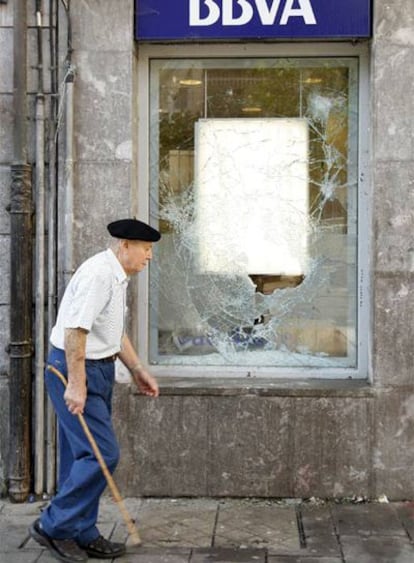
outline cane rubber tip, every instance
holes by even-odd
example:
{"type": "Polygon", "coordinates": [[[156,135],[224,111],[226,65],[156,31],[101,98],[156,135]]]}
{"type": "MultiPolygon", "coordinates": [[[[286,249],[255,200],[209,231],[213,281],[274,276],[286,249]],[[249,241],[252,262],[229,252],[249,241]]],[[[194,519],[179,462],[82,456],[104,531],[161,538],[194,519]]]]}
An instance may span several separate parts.
{"type": "Polygon", "coordinates": [[[138,534],[132,534],[130,535],[129,535],[126,542],[126,546],[129,547],[138,547],[143,544],[138,534]]]}

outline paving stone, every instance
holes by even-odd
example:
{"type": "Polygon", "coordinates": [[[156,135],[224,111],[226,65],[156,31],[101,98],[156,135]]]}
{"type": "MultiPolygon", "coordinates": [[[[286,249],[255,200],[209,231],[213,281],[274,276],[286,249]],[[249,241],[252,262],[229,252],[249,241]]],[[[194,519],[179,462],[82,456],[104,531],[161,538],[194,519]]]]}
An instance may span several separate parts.
{"type": "Polygon", "coordinates": [[[367,537],[355,536],[341,536],[341,542],[346,563],[413,563],[414,559],[414,546],[409,542],[408,538],[384,536],[372,536],[367,537]]]}
{"type": "Polygon", "coordinates": [[[268,563],[342,563],[342,558],[320,557],[311,557],[303,556],[305,557],[277,556],[269,556],[268,563]]]}
{"type": "Polygon", "coordinates": [[[306,544],[306,555],[321,555],[336,557],[340,557],[340,548],[335,531],[334,525],[329,506],[322,506],[302,505],[299,510],[301,515],[306,544]]]}
{"type": "Polygon", "coordinates": [[[191,563],[265,563],[266,559],[266,551],[262,549],[240,549],[218,548],[213,548],[208,550],[197,550],[193,552],[191,559],[191,563]]]}
{"type": "Polygon", "coordinates": [[[19,518],[23,517],[27,520],[34,519],[40,515],[42,509],[46,507],[48,503],[44,501],[39,502],[27,503],[5,503],[2,513],[2,519],[13,518],[19,518]]]}
{"type": "MultiPolygon", "coordinates": [[[[29,550],[25,550],[23,551],[11,551],[7,553],[0,553],[0,563],[37,563],[39,560],[39,551],[29,550]]],[[[41,559],[42,563],[46,563],[46,560],[41,559]]]]}
{"type": "MultiPolygon", "coordinates": [[[[98,522],[98,526],[102,534],[105,535],[103,531],[104,525],[108,531],[107,535],[112,541],[121,542],[126,542],[128,538],[129,534],[119,506],[111,497],[105,496],[101,498],[99,509],[98,522]]],[[[142,503],[141,499],[126,498],[128,499],[124,499],[124,505],[133,521],[137,524],[137,513],[142,503]]]]}
{"type": "MultiPolygon", "coordinates": [[[[1,553],[15,552],[19,551],[19,547],[28,535],[28,527],[19,521],[12,522],[8,521],[7,522],[2,519],[0,534],[0,549],[1,553]]],[[[32,540],[29,540],[30,544],[26,544],[30,549],[37,548],[38,544],[32,540]]]]}
{"type": "MultiPolygon", "coordinates": [[[[115,521],[119,520],[121,516],[121,512],[119,507],[117,503],[111,498],[107,497],[103,497],[100,501],[99,508],[98,521],[106,522],[111,521],[115,521]]],[[[136,511],[136,505],[130,502],[129,499],[124,499],[124,503],[128,511],[133,518],[136,511]]]]}
{"type": "Polygon", "coordinates": [[[399,503],[394,503],[393,505],[396,511],[396,513],[403,525],[403,526],[409,535],[412,541],[414,542],[414,501],[399,503]]]}
{"type": "MultiPolygon", "coordinates": [[[[130,535],[124,522],[117,522],[114,527],[111,534],[110,539],[116,542],[126,543],[127,546],[130,545],[129,535],[130,535]]],[[[102,525],[98,522],[99,529],[102,525]]],[[[140,532],[138,529],[138,533],[140,536],[140,532]]]]}
{"type": "Polygon", "coordinates": [[[125,556],[122,557],[122,562],[137,563],[188,563],[190,559],[191,549],[183,550],[182,549],[173,551],[150,549],[146,549],[142,548],[142,550],[131,553],[127,552],[125,556]]]}
{"type": "Polygon", "coordinates": [[[318,506],[303,504],[300,508],[304,528],[306,535],[335,535],[335,530],[330,508],[330,505],[318,506]]]}
{"type": "Polygon", "coordinates": [[[378,504],[357,505],[334,505],[332,513],[339,535],[355,535],[368,536],[374,534],[386,536],[406,536],[406,533],[392,505],[390,504],[378,504]]]}
{"type": "Polygon", "coordinates": [[[144,546],[155,546],[206,547],[210,547],[213,533],[217,510],[217,502],[212,500],[196,499],[189,501],[181,500],[144,501],[138,510],[138,527],[144,546]]]}
{"type": "Polygon", "coordinates": [[[332,535],[322,535],[316,536],[312,535],[310,536],[306,536],[306,549],[304,550],[304,554],[315,556],[319,555],[324,556],[322,555],[333,557],[340,557],[340,546],[338,543],[337,537],[332,535]]]}
{"type": "Polygon", "coordinates": [[[132,556],[123,556],[122,560],[123,562],[138,563],[188,563],[190,556],[185,554],[181,555],[169,554],[161,554],[140,554],[132,556]]]}
{"type": "Polygon", "coordinates": [[[112,522],[104,523],[98,521],[97,526],[99,530],[99,531],[104,537],[109,539],[113,539],[113,533],[116,526],[116,524],[112,522]]]}
{"type": "Polygon", "coordinates": [[[267,502],[259,503],[248,503],[233,501],[233,502],[220,504],[215,536],[214,546],[221,547],[247,547],[266,548],[279,554],[287,554],[300,551],[300,546],[296,520],[295,508],[272,505],[267,502]]]}
{"type": "MultiPolygon", "coordinates": [[[[46,550],[44,550],[41,555],[39,559],[35,562],[38,563],[56,563],[56,559],[46,550]]],[[[95,563],[99,563],[99,560],[95,560],[94,559],[95,563]]],[[[108,560],[105,561],[108,563],[108,560]]]]}
{"type": "Polygon", "coordinates": [[[123,556],[122,561],[128,562],[147,563],[188,563],[192,552],[191,548],[174,547],[166,548],[149,547],[142,546],[138,547],[127,548],[127,552],[125,556],[123,556]]]}

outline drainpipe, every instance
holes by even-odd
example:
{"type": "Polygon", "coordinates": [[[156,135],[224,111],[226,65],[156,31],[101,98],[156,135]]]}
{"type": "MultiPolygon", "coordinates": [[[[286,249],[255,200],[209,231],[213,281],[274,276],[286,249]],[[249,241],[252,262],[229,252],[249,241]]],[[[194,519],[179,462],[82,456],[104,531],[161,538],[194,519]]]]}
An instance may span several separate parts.
{"type": "MultiPolygon", "coordinates": [[[[47,260],[48,268],[48,303],[47,334],[49,335],[54,325],[56,317],[57,296],[56,291],[57,287],[56,280],[56,246],[57,242],[56,217],[56,168],[57,160],[56,156],[57,146],[56,132],[58,97],[57,67],[58,63],[57,42],[58,31],[57,26],[57,0],[49,0],[49,35],[51,88],[50,107],[50,114],[48,140],[49,173],[48,180],[48,217],[47,221],[48,243],[48,256],[47,260]]],[[[56,482],[56,416],[49,396],[46,403],[46,493],[50,496],[55,492],[56,482]]]]}
{"type": "Polygon", "coordinates": [[[64,164],[63,177],[57,193],[58,203],[62,202],[61,211],[58,212],[58,254],[63,259],[59,261],[58,274],[58,301],[62,298],[65,289],[73,273],[73,206],[74,184],[73,176],[74,170],[74,87],[75,69],[72,65],[72,29],[70,13],[71,1],[62,2],[66,16],[67,47],[65,65],[64,89],[63,96],[60,100],[60,105],[65,107],[64,164]]]}
{"type": "Polygon", "coordinates": [[[64,199],[63,203],[64,207],[64,239],[62,242],[63,257],[64,262],[63,267],[63,284],[60,295],[62,295],[64,290],[73,274],[73,197],[74,185],[73,181],[74,159],[74,148],[73,144],[74,124],[74,70],[70,65],[66,77],[66,106],[65,123],[66,127],[65,134],[65,166],[64,199]]]}
{"type": "Polygon", "coordinates": [[[14,107],[14,135],[13,162],[11,166],[10,237],[10,342],[8,349],[10,357],[9,378],[10,412],[9,471],[9,496],[12,501],[21,502],[26,500],[30,490],[31,446],[31,391],[32,361],[32,200],[31,167],[27,161],[27,102],[26,98],[27,86],[27,13],[26,0],[14,0],[14,63],[14,91],[13,95],[14,107]]]}
{"type": "Polygon", "coordinates": [[[35,250],[35,384],[35,470],[34,491],[36,495],[40,495],[44,492],[45,420],[45,400],[44,377],[45,347],[45,218],[45,102],[43,83],[43,51],[42,28],[42,11],[41,0],[36,0],[37,49],[38,59],[38,90],[36,96],[35,128],[36,132],[35,143],[35,151],[36,173],[35,177],[36,195],[36,227],[35,250]]]}

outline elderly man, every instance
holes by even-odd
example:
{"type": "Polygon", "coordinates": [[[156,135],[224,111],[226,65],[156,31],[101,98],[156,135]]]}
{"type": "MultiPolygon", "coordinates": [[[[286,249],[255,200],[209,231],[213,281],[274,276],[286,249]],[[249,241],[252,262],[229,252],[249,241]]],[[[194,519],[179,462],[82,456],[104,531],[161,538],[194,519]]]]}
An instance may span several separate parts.
{"type": "Polygon", "coordinates": [[[107,483],[76,415],[82,413],[94,437],[110,471],[114,471],[119,459],[119,449],[111,421],[111,402],[115,371],[114,359],[119,358],[130,371],[140,391],[148,396],[157,397],[159,393],[157,382],[142,365],[125,331],[126,291],[129,277],[143,270],[151,259],[153,243],[160,239],[160,233],[150,226],[135,219],[124,219],[109,224],[107,228],[113,239],[112,247],[86,260],[75,273],[65,291],[50,339],[51,345],[48,361],[68,379],[66,389],[58,377],[46,368],[45,382],[58,417],[59,427],[60,463],[58,492],[49,505],[29,529],[32,538],[48,549],[54,557],[62,561],[73,562],[85,561],[90,557],[110,559],[125,554],[125,545],[104,539],[96,527],[99,501],[107,483]]]}

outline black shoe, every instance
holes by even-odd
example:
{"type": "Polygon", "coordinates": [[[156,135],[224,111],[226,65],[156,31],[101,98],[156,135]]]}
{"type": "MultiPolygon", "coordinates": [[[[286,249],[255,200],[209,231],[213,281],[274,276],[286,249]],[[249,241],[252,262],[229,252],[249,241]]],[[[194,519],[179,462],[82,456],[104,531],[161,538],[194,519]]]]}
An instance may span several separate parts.
{"type": "Polygon", "coordinates": [[[29,527],[29,534],[39,544],[47,548],[53,557],[61,561],[69,563],[78,563],[87,561],[88,557],[85,551],[79,547],[75,540],[71,539],[55,539],[50,537],[41,527],[40,520],[38,519],[29,527]]]}
{"type": "Polygon", "coordinates": [[[126,550],[125,544],[120,543],[112,542],[106,539],[101,535],[100,536],[88,544],[82,547],[83,550],[85,550],[88,556],[94,558],[106,559],[110,559],[121,556],[125,554],[126,550]]]}

